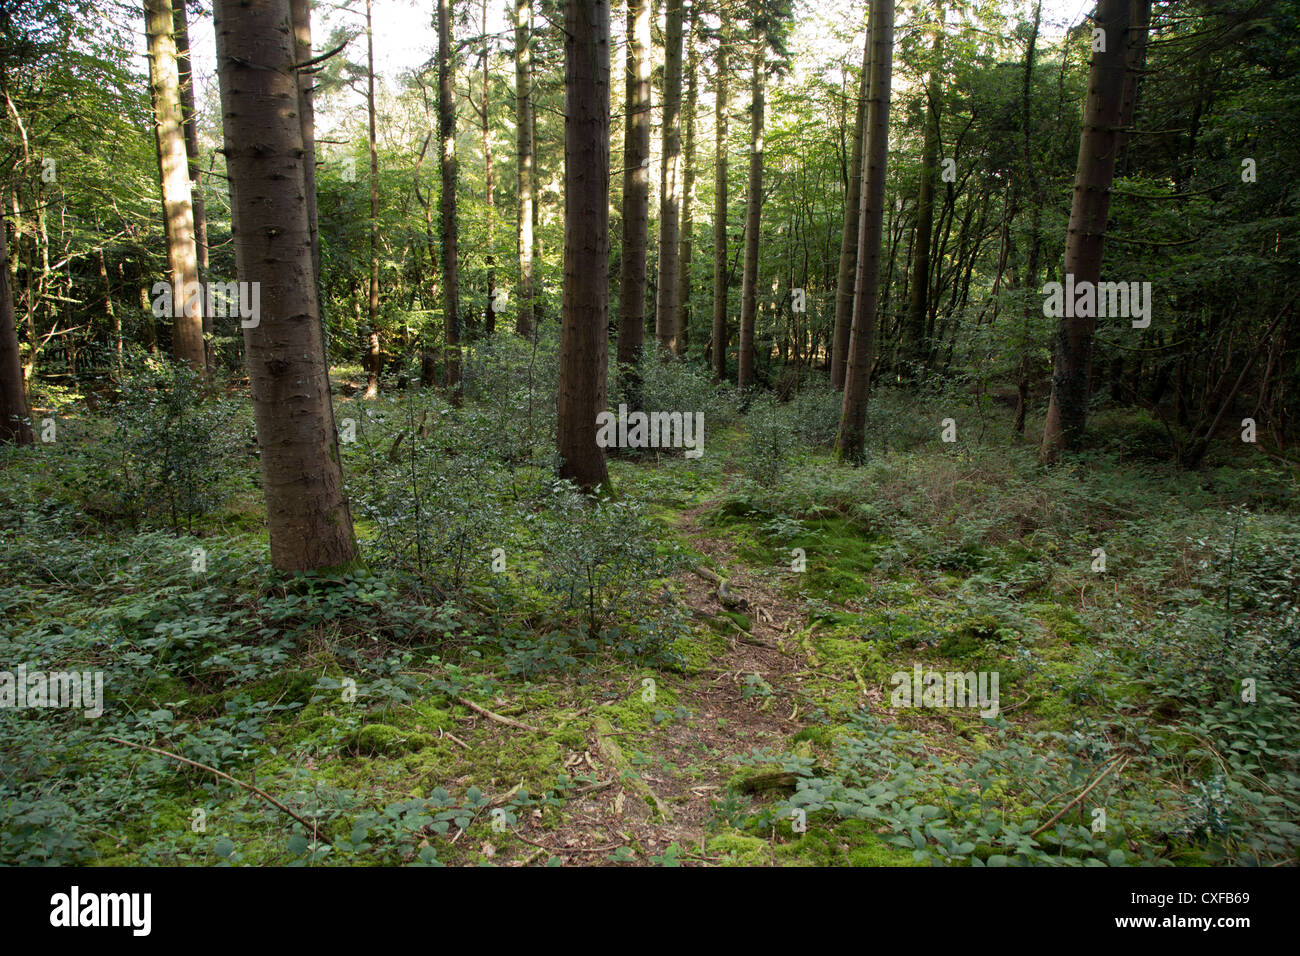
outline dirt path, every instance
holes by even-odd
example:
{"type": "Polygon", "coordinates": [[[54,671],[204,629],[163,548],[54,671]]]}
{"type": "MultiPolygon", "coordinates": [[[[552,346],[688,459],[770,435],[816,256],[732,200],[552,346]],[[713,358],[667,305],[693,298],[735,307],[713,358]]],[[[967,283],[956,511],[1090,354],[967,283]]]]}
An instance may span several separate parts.
{"type": "MultiPolygon", "coordinates": [[[[803,626],[803,610],[782,591],[779,572],[765,573],[740,563],[726,540],[711,535],[697,523],[707,504],[682,514],[676,527],[719,569],[738,605],[733,608],[752,622],[748,634],[737,625],[726,625],[732,633],[713,644],[725,647],[704,670],[686,675],[664,673],[655,679],[669,702],[663,707],[674,714],[647,731],[630,729],[597,715],[588,734],[588,751],[567,758],[574,771],[596,772],[602,784],[566,801],[564,823],[556,830],[521,831],[540,847],[523,858],[527,863],[546,858],[541,844],[568,862],[599,863],[625,844],[641,851],[635,862],[644,863],[675,843],[690,850],[681,862],[708,861],[703,848],[717,813],[713,803],[725,799],[728,782],[739,769],[732,758],[762,747],[777,753],[787,750],[789,738],[804,726],[798,704],[796,673],[808,668],[803,649],[792,636],[803,626]]],[[[691,612],[697,638],[710,633],[709,619],[727,621],[715,581],[688,570],[679,577],[682,599],[691,612]]],[[[628,697],[642,690],[635,681],[630,687],[604,687],[606,694],[628,697]]]]}

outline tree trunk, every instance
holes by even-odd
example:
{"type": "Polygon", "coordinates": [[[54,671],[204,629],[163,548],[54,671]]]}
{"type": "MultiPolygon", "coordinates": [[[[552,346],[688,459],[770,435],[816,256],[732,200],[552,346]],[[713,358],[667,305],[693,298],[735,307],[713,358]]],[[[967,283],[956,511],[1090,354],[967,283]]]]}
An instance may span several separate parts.
{"type": "MultiPolygon", "coordinates": [[[[1074,276],[1074,284],[1099,282],[1112,182],[1119,140],[1129,38],[1131,0],[1098,0],[1096,22],[1105,33],[1105,50],[1093,52],[1064,261],[1064,274],[1074,276]]],[[[1095,316],[1066,315],[1075,309],[1063,309],[1057,325],[1053,361],[1052,388],[1040,454],[1047,464],[1055,463],[1062,451],[1076,451],[1081,447],[1086,424],[1095,316]]]]}
{"type": "Polygon", "coordinates": [[[692,5],[687,38],[686,95],[682,121],[684,141],[683,164],[683,185],[681,214],[677,318],[675,323],[678,333],[680,354],[686,355],[690,339],[691,299],[691,269],[693,257],[693,205],[695,181],[696,127],[696,110],[698,98],[698,76],[696,50],[693,33],[695,13],[692,5]]]}
{"type": "Polygon", "coordinates": [[[729,274],[727,257],[728,193],[729,76],[728,53],[729,38],[724,23],[723,34],[720,38],[716,66],[715,113],[715,198],[713,232],[713,305],[711,347],[715,383],[726,380],[728,333],[728,296],[729,274]]]}
{"type": "Polygon", "coordinates": [[[664,90],[661,171],[661,196],[659,230],[659,263],[657,289],[656,336],[661,350],[667,354],[676,354],[679,348],[678,311],[680,291],[678,286],[680,223],[682,201],[681,110],[682,74],[683,0],[666,0],[665,17],[664,90]]]}
{"type": "Polygon", "coordinates": [[[485,200],[487,208],[487,251],[485,255],[485,264],[487,268],[487,295],[484,313],[486,335],[491,336],[495,331],[495,313],[494,302],[496,295],[495,283],[496,279],[494,250],[496,222],[493,157],[491,138],[491,122],[490,101],[491,97],[490,60],[491,49],[488,38],[488,1],[483,0],[481,11],[481,24],[484,41],[482,60],[482,106],[481,125],[485,170],[485,200]]]}
{"type": "MultiPolygon", "coordinates": [[[[186,0],[173,0],[179,86],[187,160],[187,172],[190,183],[198,278],[201,283],[208,283],[209,252],[205,206],[201,186],[203,172],[201,167],[187,19],[186,0]]],[[[206,297],[203,309],[203,325],[205,364],[209,377],[215,369],[216,359],[213,340],[212,316],[206,310],[206,297]]]]}
{"type": "Polygon", "coordinates": [[[836,310],[831,359],[831,387],[837,391],[843,388],[853,313],[861,194],[861,181],[870,68],[871,36],[868,28],[864,45],[862,73],[860,81],[845,205],[836,293],[836,310]]]}
{"type": "Polygon", "coordinates": [[[369,330],[366,362],[368,377],[363,399],[372,399],[378,396],[382,361],[379,321],[379,292],[378,215],[379,194],[378,183],[377,128],[375,95],[374,52],[371,0],[366,0],[365,13],[367,45],[367,82],[368,143],[370,164],[369,281],[368,314],[369,330]]]}
{"type": "Polygon", "coordinates": [[[201,373],[207,373],[203,336],[202,295],[194,294],[199,282],[194,221],[183,122],[176,46],[172,34],[174,27],[172,0],[145,0],[144,5],[166,240],[173,304],[173,352],[176,359],[185,362],[201,373]]]}
{"type": "Polygon", "coordinates": [[[609,481],[603,449],[596,442],[596,417],[604,410],[608,328],[609,42],[609,0],[567,0],[565,7],[565,173],[564,282],[558,396],[557,445],[561,459],[560,474],[588,492],[609,481]]]}
{"type": "Polygon", "coordinates": [[[10,266],[6,224],[0,217],[0,442],[31,446],[34,441],[26,398],[16,330],[16,321],[10,279],[10,266]]]}
{"type": "Polygon", "coordinates": [[[531,55],[532,13],[531,0],[515,0],[516,142],[519,205],[517,223],[517,252],[520,272],[516,325],[516,333],[527,338],[534,334],[534,229],[535,215],[534,176],[534,124],[532,90],[533,81],[531,55]]]}
{"type": "MultiPolygon", "coordinates": [[[[322,278],[320,268],[320,249],[318,219],[314,114],[314,98],[312,74],[309,68],[297,71],[298,108],[304,146],[304,174],[305,196],[312,250],[313,280],[316,287],[328,362],[328,331],[326,327],[322,278]]],[[[310,0],[291,0],[291,10],[295,40],[295,56],[297,64],[308,62],[312,57],[312,45],[310,11],[310,0]]]]}
{"type": "Polygon", "coordinates": [[[636,363],[644,343],[650,186],[649,175],[651,124],[651,20],[649,0],[629,0],[627,12],[627,36],[622,227],[620,320],[617,359],[619,366],[634,376],[636,363]]]}
{"type": "Polygon", "coordinates": [[[439,68],[439,105],[438,118],[440,149],[441,193],[440,197],[441,263],[444,297],[444,306],[446,373],[444,386],[453,398],[459,394],[460,382],[459,278],[458,263],[457,163],[455,136],[456,117],[454,95],[454,71],[452,33],[452,0],[438,0],[439,68]]]}
{"type": "Polygon", "coordinates": [[[757,274],[759,263],[759,239],[762,202],[762,186],[764,146],[763,139],[766,84],[766,70],[764,40],[760,37],[755,43],[755,49],[752,55],[750,160],[748,186],[746,201],[746,219],[739,341],[738,348],[738,388],[743,392],[754,385],[754,339],[757,308],[757,274]]]}
{"type": "Polygon", "coordinates": [[[941,70],[943,23],[941,18],[933,44],[936,62],[929,70],[924,94],[926,98],[925,125],[920,180],[917,197],[916,237],[912,250],[913,254],[909,295],[907,329],[907,356],[912,367],[910,372],[920,378],[928,353],[925,332],[929,301],[931,244],[932,240],[934,184],[939,143],[939,117],[937,105],[941,91],[935,70],[941,70]]]}
{"type": "Polygon", "coordinates": [[[861,202],[854,312],[842,406],[842,414],[836,446],[837,455],[845,460],[860,461],[864,456],[867,403],[874,342],[888,143],[889,111],[891,91],[894,19],[894,0],[872,0],[870,30],[873,48],[867,119],[867,144],[861,202]]]}
{"type": "Polygon", "coordinates": [[[224,150],[237,201],[233,214],[236,264],[240,281],[260,284],[258,324],[244,329],[245,349],[256,422],[273,564],[283,572],[336,569],[355,561],[357,550],[343,479],[311,263],[311,243],[306,210],[301,125],[295,111],[281,104],[296,102],[295,41],[290,30],[290,0],[215,0],[214,19],[224,127],[224,150]]]}

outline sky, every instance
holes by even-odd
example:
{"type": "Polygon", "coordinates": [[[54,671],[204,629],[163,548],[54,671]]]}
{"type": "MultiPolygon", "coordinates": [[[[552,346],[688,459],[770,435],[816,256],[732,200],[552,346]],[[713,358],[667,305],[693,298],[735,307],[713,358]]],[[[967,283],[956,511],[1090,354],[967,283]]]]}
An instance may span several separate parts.
{"type": "MultiPolygon", "coordinates": [[[[372,10],[377,74],[392,88],[400,75],[428,61],[436,48],[436,33],[432,26],[434,0],[373,0],[372,10]]],[[[813,0],[804,3],[799,31],[793,39],[794,50],[821,50],[828,60],[837,59],[847,51],[828,41],[826,35],[835,25],[861,21],[866,0],[813,0]]],[[[215,44],[211,16],[198,18],[191,25],[191,46],[198,82],[200,103],[216,103],[215,44]]],[[[318,0],[313,11],[313,42],[318,53],[335,27],[363,24],[364,6],[361,0],[354,0],[346,6],[333,0],[318,0]]],[[[1042,34],[1048,40],[1059,38],[1070,25],[1080,22],[1093,4],[1092,0],[1044,0],[1042,34]]],[[[461,0],[457,7],[471,18],[471,23],[456,30],[461,36],[478,34],[482,0],[461,0]]],[[[491,33],[507,30],[506,0],[488,0],[488,25],[491,33]]],[[[356,61],[364,59],[364,41],[359,39],[347,54],[356,61]]],[[[623,17],[617,8],[612,15],[614,34],[621,34],[623,17]]],[[[137,39],[138,50],[143,54],[143,19],[137,39]]],[[[322,117],[322,135],[329,136],[328,117],[322,117]]]]}

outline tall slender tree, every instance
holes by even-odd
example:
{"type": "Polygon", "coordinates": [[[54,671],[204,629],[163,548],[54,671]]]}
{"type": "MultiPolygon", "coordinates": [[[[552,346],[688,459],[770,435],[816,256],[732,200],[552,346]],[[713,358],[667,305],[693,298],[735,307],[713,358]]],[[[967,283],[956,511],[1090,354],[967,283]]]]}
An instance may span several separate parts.
{"type": "Polygon", "coordinates": [[[288,572],[329,569],[350,564],[358,555],[343,477],[313,276],[305,194],[304,149],[298,112],[282,105],[296,103],[298,92],[289,0],[214,0],[214,16],[227,168],[235,187],[233,217],[236,265],[240,282],[258,283],[260,311],[243,331],[258,439],[272,560],[278,569],[288,572]]]}
{"type": "Polygon", "coordinates": [[[836,292],[836,315],[832,336],[831,363],[831,387],[837,390],[843,389],[852,321],[857,258],[864,131],[866,118],[870,66],[871,38],[869,28],[864,45],[862,71],[858,87],[853,138],[850,150],[851,157],[847,174],[845,204],[836,292]]]}
{"type": "Polygon", "coordinates": [[[194,221],[183,122],[172,0],[145,0],[144,7],[166,242],[174,313],[173,355],[199,372],[206,372],[206,358],[203,337],[203,296],[196,293],[199,281],[194,221]]]}
{"type": "Polygon", "coordinates": [[[518,186],[517,253],[520,272],[516,324],[516,333],[529,338],[534,334],[535,312],[534,304],[535,290],[534,264],[536,215],[534,137],[535,120],[533,104],[533,71],[531,54],[532,34],[532,0],[514,0],[516,135],[516,149],[518,186]]]}
{"type": "Polygon", "coordinates": [[[362,398],[372,399],[378,396],[382,366],[382,355],[379,322],[379,299],[380,277],[379,254],[379,191],[377,137],[377,113],[375,91],[374,44],[371,0],[365,0],[365,15],[367,50],[367,108],[369,161],[370,171],[369,262],[368,305],[367,315],[369,327],[366,363],[368,375],[366,389],[362,398]]]}
{"type": "Polygon", "coordinates": [[[608,316],[609,68],[609,0],[567,0],[565,7],[565,169],[564,276],[558,396],[557,446],[561,460],[560,474],[587,491],[609,482],[604,454],[596,439],[596,417],[604,410],[607,361],[608,316]]]}
{"type": "Polygon", "coordinates": [[[681,124],[683,25],[683,0],[666,0],[660,205],[656,321],[656,336],[660,349],[667,354],[675,354],[679,347],[678,313],[679,297],[679,247],[683,181],[681,124]]]}
{"type": "Polygon", "coordinates": [[[941,63],[943,44],[943,10],[940,6],[933,42],[933,60],[929,67],[923,93],[925,100],[924,120],[925,124],[917,199],[917,217],[912,253],[911,277],[908,288],[907,349],[913,372],[920,374],[927,359],[926,330],[930,285],[930,268],[934,207],[934,186],[939,144],[939,111],[941,63]]]}
{"type": "MultiPolygon", "coordinates": [[[[174,32],[177,49],[178,77],[187,160],[187,169],[190,185],[198,279],[202,284],[208,281],[209,258],[208,235],[205,205],[202,190],[202,170],[197,125],[193,74],[191,60],[186,0],[173,0],[174,32]]],[[[210,375],[215,365],[212,318],[205,301],[202,310],[206,365],[210,375]]]]}
{"type": "Polygon", "coordinates": [[[892,74],[894,15],[894,0],[872,0],[869,25],[872,47],[868,108],[865,130],[864,163],[855,290],[854,316],[850,340],[839,430],[836,445],[837,454],[843,459],[858,461],[863,457],[868,393],[875,332],[879,281],[892,74]]]}
{"type": "Polygon", "coordinates": [[[724,16],[719,39],[715,69],[715,197],[713,224],[713,277],[711,355],[715,383],[726,380],[728,333],[728,292],[729,278],[727,256],[729,191],[728,186],[729,164],[729,50],[730,36],[724,16]]]}
{"type": "MultiPolygon", "coordinates": [[[[1099,281],[1117,150],[1120,145],[1132,0],[1098,0],[1094,21],[1099,32],[1094,41],[1064,260],[1064,274],[1073,277],[1073,288],[1099,281]]],[[[1082,447],[1089,399],[1093,335],[1096,322],[1095,315],[1077,315],[1073,303],[1067,303],[1058,321],[1054,345],[1052,387],[1040,453],[1045,463],[1055,463],[1062,451],[1074,451],[1082,447]]]]}
{"type": "Polygon", "coordinates": [[[677,317],[674,324],[678,332],[679,354],[686,354],[690,339],[693,245],[693,207],[696,173],[695,167],[696,141],[696,111],[698,100],[698,70],[695,33],[696,13],[692,3],[686,22],[685,36],[686,54],[685,81],[685,100],[682,115],[683,141],[683,185],[682,192],[678,290],[677,317]]]}
{"type": "Polygon", "coordinates": [[[737,386],[742,392],[754,386],[754,344],[757,309],[757,278],[759,258],[763,179],[765,106],[767,75],[766,44],[762,36],[756,36],[751,52],[751,116],[749,174],[747,191],[738,357],[737,386]]]}
{"type": "MultiPolygon", "coordinates": [[[[0,442],[27,445],[33,444],[34,438],[30,421],[18,344],[15,315],[10,278],[10,264],[6,220],[0,216],[0,442]]],[[[0,209],[3,209],[4,196],[0,196],[0,209]]]]}
{"type": "Polygon", "coordinates": [[[445,386],[454,395],[458,394],[460,381],[459,276],[458,263],[458,237],[456,127],[456,111],[454,95],[453,22],[452,0],[438,0],[438,20],[439,50],[438,56],[439,96],[438,124],[439,128],[441,187],[440,203],[441,259],[444,300],[444,319],[446,366],[445,386]]]}
{"type": "Polygon", "coordinates": [[[632,373],[644,343],[648,247],[651,144],[651,13],[649,0],[627,0],[627,31],[623,181],[620,318],[617,359],[620,366],[632,373]]]}

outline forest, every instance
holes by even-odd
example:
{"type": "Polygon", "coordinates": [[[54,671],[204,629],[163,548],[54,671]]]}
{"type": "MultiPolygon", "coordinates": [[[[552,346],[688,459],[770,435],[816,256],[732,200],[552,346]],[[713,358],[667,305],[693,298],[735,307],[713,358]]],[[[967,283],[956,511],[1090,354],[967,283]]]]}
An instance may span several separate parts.
{"type": "Polygon", "coordinates": [[[2,0],[0,26],[0,866],[657,867],[1295,867],[1300,847],[1300,0],[2,0]]]}

